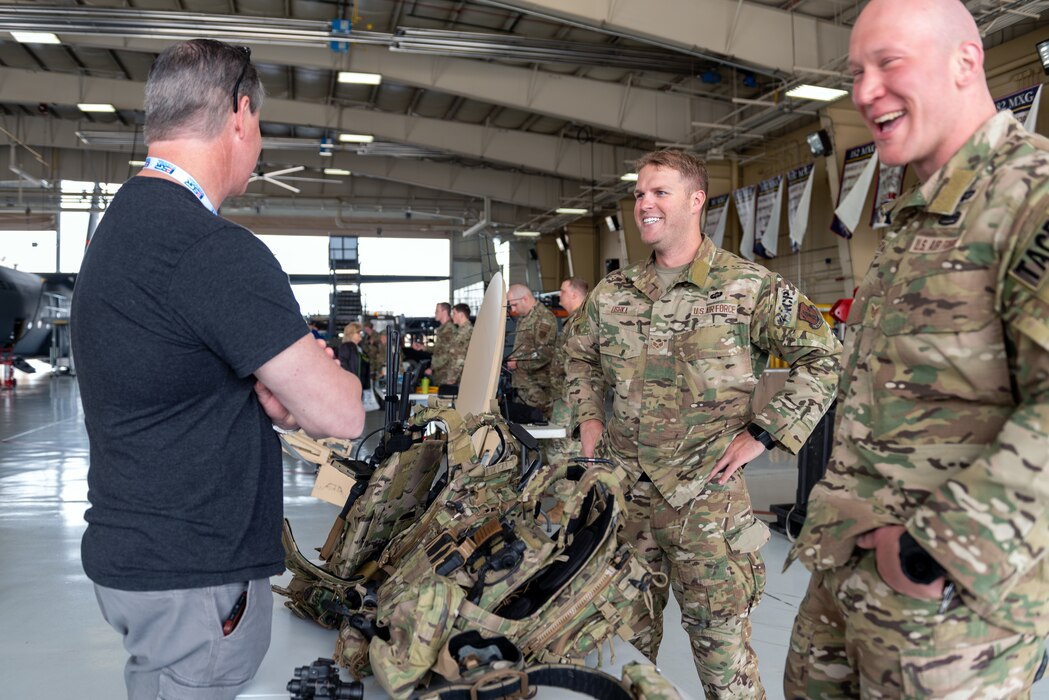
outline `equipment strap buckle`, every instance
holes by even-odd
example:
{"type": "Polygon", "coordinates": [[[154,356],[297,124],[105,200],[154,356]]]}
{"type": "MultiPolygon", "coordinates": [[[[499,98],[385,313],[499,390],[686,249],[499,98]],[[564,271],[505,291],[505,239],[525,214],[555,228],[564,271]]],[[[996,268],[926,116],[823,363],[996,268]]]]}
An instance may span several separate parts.
{"type": "Polygon", "coordinates": [[[537,688],[530,688],[528,674],[520,670],[508,668],[504,669],[497,669],[484,674],[470,687],[470,700],[483,700],[487,697],[497,697],[509,700],[518,700],[526,698],[531,698],[537,693],[537,688]],[[480,695],[484,693],[490,693],[494,691],[499,692],[498,696],[486,695],[480,695]],[[514,689],[514,684],[518,685],[514,689]]]}

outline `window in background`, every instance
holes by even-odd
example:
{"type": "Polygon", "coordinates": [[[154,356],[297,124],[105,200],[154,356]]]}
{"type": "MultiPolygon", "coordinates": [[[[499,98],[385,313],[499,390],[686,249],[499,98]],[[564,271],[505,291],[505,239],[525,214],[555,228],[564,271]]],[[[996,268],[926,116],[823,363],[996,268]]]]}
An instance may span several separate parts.
{"type": "Polygon", "coordinates": [[[25,272],[36,273],[55,272],[55,264],[57,235],[55,231],[0,231],[0,265],[15,268],[25,272]]]}
{"type": "Polygon", "coordinates": [[[483,301],[485,290],[485,286],[483,282],[478,282],[465,286],[454,291],[452,304],[464,303],[469,306],[473,315],[477,314],[483,301]]]}

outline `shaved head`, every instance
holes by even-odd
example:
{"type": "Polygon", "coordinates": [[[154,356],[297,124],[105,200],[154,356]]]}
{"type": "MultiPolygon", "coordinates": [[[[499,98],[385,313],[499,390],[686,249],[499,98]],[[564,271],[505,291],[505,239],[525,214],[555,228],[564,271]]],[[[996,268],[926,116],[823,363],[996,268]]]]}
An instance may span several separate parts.
{"type": "Polygon", "coordinates": [[[849,68],[854,80],[853,101],[874,137],[881,161],[888,165],[913,164],[920,178],[925,181],[948,160],[995,112],[983,68],[983,49],[978,28],[973,18],[960,0],[871,0],[858,19],[850,36],[849,68]]]}

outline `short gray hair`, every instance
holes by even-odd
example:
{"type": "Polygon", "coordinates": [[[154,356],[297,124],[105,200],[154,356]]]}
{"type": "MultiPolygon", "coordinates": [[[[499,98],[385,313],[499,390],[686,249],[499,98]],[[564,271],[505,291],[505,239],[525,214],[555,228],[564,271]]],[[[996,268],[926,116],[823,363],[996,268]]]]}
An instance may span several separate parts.
{"type": "Polygon", "coordinates": [[[262,105],[264,89],[254,65],[250,61],[250,50],[207,39],[196,39],[173,45],[160,54],[152,65],[145,89],[145,118],[144,139],[146,144],[189,136],[210,140],[219,135],[236,101],[246,94],[249,98],[249,108],[254,115],[262,105]],[[243,75],[235,98],[232,90],[243,70],[243,75]]]}

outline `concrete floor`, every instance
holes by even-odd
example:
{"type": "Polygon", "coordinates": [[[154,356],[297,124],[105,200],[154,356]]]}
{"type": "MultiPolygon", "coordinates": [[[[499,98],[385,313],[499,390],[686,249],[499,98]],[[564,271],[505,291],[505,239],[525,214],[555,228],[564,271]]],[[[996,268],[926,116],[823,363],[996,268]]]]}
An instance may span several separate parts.
{"type": "MultiPolygon", "coordinates": [[[[41,364],[42,371],[30,376],[19,374],[16,389],[0,391],[0,548],[4,562],[0,579],[0,698],[75,698],[88,700],[124,697],[122,670],[126,655],[118,637],[101,618],[90,582],[82,572],[79,556],[87,489],[88,448],[75,377],[51,376],[41,364]]],[[[754,615],[754,644],[770,700],[782,699],[781,682],[791,625],[809,574],[800,565],[780,573],[789,544],[776,534],[764,550],[769,575],[765,596],[754,615]]],[[[241,698],[287,698],[286,685],[296,667],[332,654],[335,634],[295,617],[278,602],[274,609],[273,642],[258,675],[241,698]]],[[[309,496],[313,481],[313,468],[285,457],[285,510],[301,547],[307,552],[322,542],[338,510],[309,496]]],[[[676,604],[672,600],[658,664],[666,676],[692,697],[702,697],[676,604]]],[[[756,507],[764,510],[769,502],[793,501],[794,475],[791,461],[775,457],[773,462],[754,463],[747,469],[756,507]]],[[[640,656],[632,648],[619,646],[616,666],[640,656]]],[[[1049,685],[1041,683],[1031,697],[1049,700],[1049,685]]],[[[368,414],[368,429],[378,425],[380,412],[368,414]]],[[[579,696],[542,691],[539,698],[579,696]]],[[[383,697],[373,684],[368,685],[368,697],[383,697]]],[[[286,584],[287,575],[273,581],[286,584]]]]}

